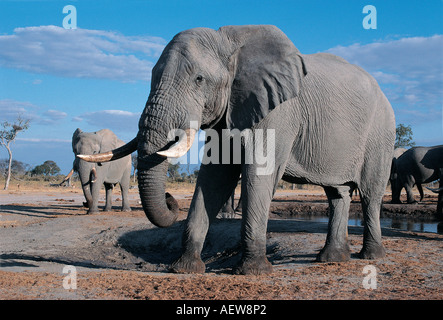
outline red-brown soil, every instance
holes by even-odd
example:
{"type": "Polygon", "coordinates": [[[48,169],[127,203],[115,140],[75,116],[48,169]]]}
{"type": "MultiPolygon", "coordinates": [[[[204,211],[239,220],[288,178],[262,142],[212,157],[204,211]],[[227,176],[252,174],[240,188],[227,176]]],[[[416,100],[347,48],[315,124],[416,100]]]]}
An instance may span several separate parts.
{"type": "MultiPolygon", "coordinates": [[[[80,192],[55,189],[36,192],[29,191],[0,193],[0,299],[89,299],[210,300],[217,299],[240,300],[349,299],[426,299],[441,300],[443,296],[443,234],[423,233],[383,228],[383,241],[387,254],[385,258],[374,261],[357,259],[357,254],[362,245],[362,227],[349,226],[349,240],[352,253],[351,261],[339,263],[318,263],[314,261],[326,238],[327,223],[298,220],[297,214],[324,214],[327,210],[327,199],[320,193],[309,194],[296,191],[278,192],[270,211],[267,257],[274,266],[274,273],[266,276],[242,276],[230,274],[239,258],[240,219],[219,219],[210,227],[202,256],[207,266],[206,274],[192,275],[170,274],[167,266],[180,255],[181,239],[183,224],[190,202],[190,192],[182,192],[177,198],[181,207],[180,220],[169,229],[158,229],[147,220],[139,204],[136,191],[131,191],[132,212],[124,213],[117,211],[121,201],[115,200],[115,211],[85,215],[80,192]],[[62,272],[65,265],[74,265],[77,271],[77,289],[64,289],[63,280],[68,274],[62,272]],[[365,289],[363,285],[366,274],[362,271],[366,265],[376,266],[376,289],[365,289]],[[296,219],[281,219],[290,216],[296,219]]],[[[391,205],[385,202],[384,211],[386,215],[414,215],[434,219],[436,197],[428,194],[424,202],[416,205],[391,205]]],[[[357,196],[351,206],[351,214],[362,214],[357,196]]]]}

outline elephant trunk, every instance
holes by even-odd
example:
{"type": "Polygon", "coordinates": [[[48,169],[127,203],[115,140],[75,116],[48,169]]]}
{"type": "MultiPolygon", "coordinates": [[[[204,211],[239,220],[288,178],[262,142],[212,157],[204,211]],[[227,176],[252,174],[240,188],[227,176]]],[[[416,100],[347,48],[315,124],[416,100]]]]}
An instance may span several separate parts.
{"type": "Polygon", "coordinates": [[[168,162],[163,158],[156,155],[152,155],[149,162],[145,161],[142,170],[139,165],[138,174],[138,180],[140,197],[144,211],[148,219],[155,225],[159,227],[167,227],[173,224],[177,220],[179,206],[175,199],[170,194],[165,192],[166,174],[168,166],[168,162]]]}
{"type": "Polygon", "coordinates": [[[91,184],[95,181],[93,181],[97,175],[94,173],[95,169],[92,165],[83,161],[79,161],[78,165],[78,169],[79,177],[81,182],[82,188],[86,201],[84,204],[85,207],[91,208],[93,202],[91,188],[91,184]]]}
{"type": "Polygon", "coordinates": [[[190,128],[189,114],[181,108],[171,108],[161,102],[161,98],[153,95],[149,98],[145,111],[140,120],[138,138],[138,180],[140,197],[144,211],[149,220],[155,225],[159,227],[167,227],[173,224],[177,218],[179,206],[175,199],[169,194],[165,192],[168,164],[167,157],[179,157],[185,154],[189,149],[198,129],[190,128]],[[176,133],[179,133],[177,142],[172,141],[176,133]],[[180,132],[175,131],[179,128],[181,128],[180,132]]]}

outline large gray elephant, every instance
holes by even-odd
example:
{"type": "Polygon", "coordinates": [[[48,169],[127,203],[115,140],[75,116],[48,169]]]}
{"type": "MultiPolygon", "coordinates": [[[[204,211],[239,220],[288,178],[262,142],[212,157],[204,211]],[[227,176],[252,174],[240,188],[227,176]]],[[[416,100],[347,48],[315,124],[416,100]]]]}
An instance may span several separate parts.
{"type": "Polygon", "coordinates": [[[416,203],[412,190],[415,184],[420,194],[420,202],[423,198],[422,184],[431,182],[440,179],[440,188],[433,191],[439,192],[437,208],[437,214],[441,216],[443,205],[443,191],[442,187],[443,167],[443,145],[429,147],[414,147],[408,150],[398,157],[393,165],[391,177],[392,199],[392,203],[401,203],[400,197],[402,188],[405,188],[407,195],[407,203],[416,203]]]}
{"type": "MultiPolygon", "coordinates": [[[[71,176],[74,171],[78,172],[86,202],[84,204],[88,209],[88,213],[93,213],[98,211],[98,203],[100,190],[103,184],[106,191],[106,203],[104,211],[110,211],[112,208],[112,191],[114,186],[119,182],[122,195],[122,211],[130,211],[131,209],[129,204],[128,193],[130,183],[131,165],[131,158],[129,155],[113,162],[103,163],[89,163],[76,157],[73,164],[73,168],[64,181],[71,176]]],[[[109,129],[103,129],[96,132],[84,132],[78,128],[74,133],[72,139],[72,147],[75,155],[82,154],[96,154],[114,149],[126,144],[121,140],[109,129]]]]}
{"type": "MultiPolygon", "coordinates": [[[[325,245],[317,257],[318,261],[344,261],[350,258],[347,229],[351,190],[359,187],[364,215],[363,247],[360,253],[361,258],[374,259],[384,256],[379,219],[381,203],[389,177],[395,138],[395,122],[393,110],[375,80],[363,70],[334,55],[322,53],[303,56],[281,30],[273,26],[226,26],[217,30],[198,28],[181,32],[167,45],[152,72],[151,91],[140,119],[137,137],[124,147],[101,155],[80,157],[89,161],[102,161],[115,159],[137,149],[139,190],[144,210],[151,222],[160,227],[167,227],[176,220],[177,214],[169,209],[165,203],[164,190],[168,163],[165,157],[177,157],[187,152],[199,128],[226,137],[226,133],[240,132],[243,136],[240,152],[243,156],[240,162],[219,162],[228,158],[226,149],[219,149],[219,158],[214,157],[214,148],[204,154],[183,236],[183,254],[170,268],[175,272],[205,272],[205,266],[201,258],[201,253],[209,225],[233,191],[241,173],[242,215],[241,239],[242,257],[236,272],[243,274],[260,274],[272,272],[272,266],[266,258],[266,235],[269,207],[280,178],[293,183],[309,183],[324,186],[330,205],[328,232],[325,245]],[[265,141],[263,148],[270,157],[270,166],[258,157],[247,157],[249,150],[263,136],[265,141]],[[176,129],[183,130],[177,142],[171,140],[170,132],[176,129]]],[[[215,144],[216,138],[207,139],[206,146],[215,144]]],[[[237,143],[232,136],[232,147],[237,143]]]]}

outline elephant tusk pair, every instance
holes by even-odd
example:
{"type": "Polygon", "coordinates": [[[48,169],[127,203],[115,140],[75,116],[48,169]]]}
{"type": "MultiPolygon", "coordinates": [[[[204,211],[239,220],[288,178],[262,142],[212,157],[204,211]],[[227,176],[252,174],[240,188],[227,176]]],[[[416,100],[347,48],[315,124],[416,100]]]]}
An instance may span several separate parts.
{"type": "Polygon", "coordinates": [[[439,193],[439,192],[443,191],[443,187],[437,188],[432,188],[426,187],[427,189],[435,193],[439,193]]]}
{"type": "MultiPolygon", "coordinates": [[[[137,150],[138,141],[136,137],[128,143],[121,147],[108,152],[98,154],[90,155],[82,155],[80,154],[76,156],[84,161],[91,162],[106,162],[119,159],[123,157],[128,155],[137,150]]],[[[168,149],[163,151],[158,151],[157,154],[165,157],[174,158],[178,158],[186,154],[191,147],[195,138],[197,130],[193,129],[185,129],[184,134],[180,134],[179,141],[172,146],[168,149]]]]}

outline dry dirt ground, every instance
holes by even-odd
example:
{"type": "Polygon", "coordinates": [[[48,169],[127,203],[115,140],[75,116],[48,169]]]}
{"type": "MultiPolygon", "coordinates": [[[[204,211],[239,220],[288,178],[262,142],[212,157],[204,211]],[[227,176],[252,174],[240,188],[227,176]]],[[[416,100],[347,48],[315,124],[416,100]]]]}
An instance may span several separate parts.
{"type": "MultiPolygon", "coordinates": [[[[218,219],[210,228],[202,255],[207,267],[206,273],[187,275],[168,273],[168,265],[180,256],[182,230],[192,194],[189,190],[168,190],[178,199],[181,209],[179,221],[168,229],[155,228],[146,218],[138,201],[137,190],[130,190],[132,213],[119,212],[120,201],[118,193],[114,195],[114,211],[88,215],[82,205],[83,198],[79,190],[63,188],[48,188],[44,190],[17,190],[0,192],[0,299],[122,299],[177,300],[222,299],[226,300],[361,299],[420,299],[441,300],[443,296],[443,234],[423,233],[383,228],[383,241],[387,254],[385,258],[375,261],[357,259],[356,255],[362,245],[362,227],[349,226],[349,239],[352,255],[350,261],[341,263],[318,263],[314,261],[326,238],[327,223],[299,220],[296,215],[301,213],[320,214],[327,211],[327,201],[321,193],[308,194],[296,190],[277,193],[270,211],[268,229],[267,257],[274,267],[274,274],[264,276],[243,276],[230,274],[239,259],[240,219],[218,219]],[[65,289],[64,285],[71,285],[76,275],[76,289],[65,289]],[[75,273],[70,269],[65,266],[75,266],[75,273]],[[289,214],[295,219],[285,219],[289,214]]],[[[436,198],[428,195],[423,203],[415,205],[385,205],[385,214],[400,215],[423,215],[432,220],[436,198]]],[[[362,215],[357,197],[351,207],[351,214],[362,215]]]]}

